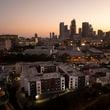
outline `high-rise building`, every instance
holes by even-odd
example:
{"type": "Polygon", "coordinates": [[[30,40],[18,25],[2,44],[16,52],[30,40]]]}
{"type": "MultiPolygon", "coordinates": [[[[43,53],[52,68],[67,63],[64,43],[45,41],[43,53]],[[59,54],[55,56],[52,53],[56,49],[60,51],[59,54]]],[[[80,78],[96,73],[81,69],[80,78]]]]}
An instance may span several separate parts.
{"type": "Polygon", "coordinates": [[[69,33],[68,26],[63,24],[65,23],[63,22],[61,22],[60,25],[60,36],[59,34],[60,39],[64,40],[69,38],[69,33]]]}
{"type": "Polygon", "coordinates": [[[91,37],[95,36],[95,34],[93,28],[91,24],[89,24],[89,36],[87,37],[91,37]]]}
{"type": "Polygon", "coordinates": [[[92,29],[91,25],[87,22],[83,22],[82,25],[82,37],[89,37],[90,35],[90,31],[92,31],[92,29]]]}
{"type": "Polygon", "coordinates": [[[82,33],[82,28],[79,28],[78,33],[80,36],[82,33]]]}
{"type": "Polygon", "coordinates": [[[38,34],[36,32],[34,38],[35,39],[35,43],[38,44],[38,34]]]}
{"type": "Polygon", "coordinates": [[[38,36],[36,32],[35,35],[36,39],[38,36]]]}
{"type": "Polygon", "coordinates": [[[57,36],[54,32],[50,32],[50,39],[53,40],[57,40],[57,36]]]}
{"type": "Polygon", "coordinates": [[[60,38],[64,36],[64,32],[65,28],[64,26],[64,22],[61,22],[60,25],[60,30],[59,28],[60,33],[59,31],[60,34],[60,38]]]}
{"type": "Polygon", "coordinates": [[[74,18],[71,22],[70,29],[70,34],[72,38],[74,34],[75,36],[76,32],[76,22],[74,18]]]}
{"type": "Polygon", "coordinates": [[[103,37],[104,36],[104,32],[102,30],[98,30],[97,34],[99,38],[100,37],[103,37]]]}
{"type": "Polygon", "coordinates": [[[50,40],[52,37],[52,33],[50,31],[50,40]]]}
{"type": "Polygon", "coordinates": [[[65,34],[63,35],[65,35],[65,39],[68,39],[69,38],[69,34],[68,25],[65,25],[65,29],[64,27],[65,31],[64,29],[65,34]]]}
{"type": "Polygon", "coordinates": [[[105,36],[109,38],[110,38],[110,31],[106,32],[105,36]]]}

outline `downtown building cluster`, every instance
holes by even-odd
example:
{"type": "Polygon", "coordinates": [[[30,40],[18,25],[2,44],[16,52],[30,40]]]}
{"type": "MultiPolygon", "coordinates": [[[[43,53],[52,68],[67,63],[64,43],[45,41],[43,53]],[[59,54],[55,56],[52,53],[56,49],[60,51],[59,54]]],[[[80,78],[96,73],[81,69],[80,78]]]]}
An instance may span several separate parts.
{"type": "Polygon", "coordinates": [[[101,37],[99,38],[104,37],[110,37],[110,32],[102,32],[104,31],[100,29],[99,28],[97,32],[93,29],[92,25],[88,22],[82,22],[82,27],[78,29],[78,33],[77,30],[76,20],[74,19],[71,21],[70,28],[68,28],[68,25],[65,25],[64,22],[60,22],[59,27],[59,38],[62,40],[71,39],[75,39],[75,37],[87,38],[96,37],[101,37]]]}

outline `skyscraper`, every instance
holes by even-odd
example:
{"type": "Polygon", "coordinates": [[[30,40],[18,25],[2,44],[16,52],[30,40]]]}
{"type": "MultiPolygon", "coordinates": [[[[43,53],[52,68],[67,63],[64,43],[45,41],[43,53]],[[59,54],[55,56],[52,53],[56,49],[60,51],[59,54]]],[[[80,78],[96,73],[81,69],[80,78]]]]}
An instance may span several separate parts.
{"type": "Polygon", "coordinates": [[[78,34],[81,35],[82,33],[82,28],[79,28],[78,30],[78,34]]]}
{"type": "Polygon", "coordinates": [[[89,37],[90,31],[90,26],[88,22],[83,22],[82,25],[82,37],[89,37]]]}
{"type": "Polygon", "coordinates": [[[68,26],[63,24],[65,23],[63,22],[60,23],[60,29],[59,30],[60,34],[59,32],[60,36],[59,34],[60,39],[64,40],[69,38],[69,33],[68,26]]]}
{"type": "Polygon", "coordinates": [[[36,32],[34,36],[35,36],[36,39],[38,36],[36,32]]]}
{"type": "Polygon", "coordinates": [[[98,33],[98,37],[104,37],[104,32],[102,30],[98,30],[97,35],[98,33]]]}
{"type": "Polygon", "coordinates": [[[74,18],[71,22],[70,29],[70,36],[73,37],[73,35],[77,34],[76,33],[76,22],[74,18]]]}
{"type": "Polygon", "coordinates": [[[65,28],[64,26],[64,22],[61,22],[59,27],[60,27],[59,33],[61,34],[59,35],[61,39],[62,35],[63,36],[65,28]]]}

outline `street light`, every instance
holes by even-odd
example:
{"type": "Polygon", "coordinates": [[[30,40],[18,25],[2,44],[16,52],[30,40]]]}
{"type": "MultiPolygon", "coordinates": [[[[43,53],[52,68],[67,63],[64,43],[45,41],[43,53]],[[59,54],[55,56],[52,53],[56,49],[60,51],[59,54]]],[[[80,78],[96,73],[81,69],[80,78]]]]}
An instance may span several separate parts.
{"type": "Polygon", "coordinates": [[[82,43],[81,46],[85,46],[85,43],[82,43]]]}
{"type": "Polygon", "coordinates": [[[36,95],[35,98],[38,99],[39,97],[39,95],[36,95]]]}

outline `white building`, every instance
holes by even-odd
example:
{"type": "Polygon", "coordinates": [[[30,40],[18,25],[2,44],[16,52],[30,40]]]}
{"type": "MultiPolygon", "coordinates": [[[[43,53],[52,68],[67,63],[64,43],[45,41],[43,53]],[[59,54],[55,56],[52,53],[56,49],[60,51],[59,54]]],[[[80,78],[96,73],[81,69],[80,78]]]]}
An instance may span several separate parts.
{"type": "Polygon", "coordinates": [[[36,95],[50,93],[56,92],[60,92],[65,90],[65,78],[57,72],[56,66],[52,64],[47,63],[47,66],[44,62],[44,64],[39,62],[39,63],[23,65],[22,64],[21,80],[21,87],[24,87],[25,91],[27,91],[27,92],[29,96],[33,96],[34,97],[36,95]]]}
{"type": "Polygon", "coordinates": [[[106,75],[104,76],[97,77],[96,80],[97,83],[101,83],[102,85],[109,84],[110,84],[110,72],[106,72],[106,75]]]}
{"type": "Polygon", "coordinates": [[[88,85],[89,85],[89,76],[85,76],[79,71],[73,67],[67,64],[63,64],[59,66],[59,70],[61,73],[62,74],[65,76],[65,82],[66,84],[67,82],[66,87],[70,89],[74,89],[84,87],[88,85]]]}

